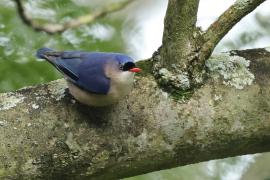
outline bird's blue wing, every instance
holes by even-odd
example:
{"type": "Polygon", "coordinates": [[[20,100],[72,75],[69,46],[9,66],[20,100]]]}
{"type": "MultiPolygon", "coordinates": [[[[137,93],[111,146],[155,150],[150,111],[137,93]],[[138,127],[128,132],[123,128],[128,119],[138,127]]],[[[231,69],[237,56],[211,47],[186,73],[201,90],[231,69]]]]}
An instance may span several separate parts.
{"type": "Polygon", "coordinates": [[[86,55],[88,56],[82,57],[83,61],[78,68],[79,69],[78,74],[79,80],[77,81],[78,85],[92,92],[100,94],[107,94],[109,90],[110,86],[110,79],[106,76],[105,71],[106,59],[95,58],[95,56],[90,54],[86,55]]]}
{"type": "Polygon", "coordinates": [[[105,64],[110,56],[109,54],[104,53],[91,53],[76,51],[70,51],[58,52],[48,49],[41,48],[43,49],[38,50],[37,55],[40,58],[46,59],[52,64],[61,72],[73,83],[83,89],[89,91],[93,93],[102,94],[107,94],[109,90],[110,86],[110,79],[106,75],[104,69],[105,64]]]}

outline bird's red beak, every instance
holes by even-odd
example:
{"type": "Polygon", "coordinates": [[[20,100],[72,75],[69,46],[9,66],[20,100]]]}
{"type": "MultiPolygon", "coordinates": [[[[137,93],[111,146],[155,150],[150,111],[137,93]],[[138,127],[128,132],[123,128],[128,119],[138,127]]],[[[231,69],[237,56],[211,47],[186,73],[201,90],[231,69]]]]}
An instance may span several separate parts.
{"type": "Polygon", "coordinates": [[[137,73],[141,71],[141,69],[136,67],[128,70],[131,72],[137,73]]]}

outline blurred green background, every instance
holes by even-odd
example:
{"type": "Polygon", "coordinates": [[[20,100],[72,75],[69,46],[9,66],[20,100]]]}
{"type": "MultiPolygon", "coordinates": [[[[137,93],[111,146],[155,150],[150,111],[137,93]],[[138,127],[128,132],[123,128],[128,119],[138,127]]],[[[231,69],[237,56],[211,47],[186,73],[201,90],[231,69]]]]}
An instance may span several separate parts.
{"type": "MultiPolygon", "coordinates": [[[[29,27],[23,24],[17,13],[14,3],[10,0],[0,0],[0,92],[7,92],[27,86],[52,81],[62,76],[49,64],[35,58],[35,53],[37,49],[44,46],[61,50],[111,51],[127,53],[137,59],[147,58],[161,43],[163,20],[167,1],[163,0],[147,0],[149,1],[138,0],[129,7],[119,12],[111,14],[88,25],[84,25],[75,29],[68,30],[61,34],[49,35],[43,32],[36,32],[29,27]]],[[[135,177],[127,179],[134,180],[159,180],[198,179],[221,179],[226,180],[249,179],[270,179],[270,152],[258,155],[249,155],[206,162],[172,169],[135,177]]],[[[47,22],[62,23],[79,16],[87,13],[96,11],[106,4],[117,1],[115,0],[22,0],[28,15],[40,22],[47,22]]],[[[268,2],[265,8],[253,13],[245,23],[241,23],[232,30],[217,47],[215,51],[222,51],[232,49],[238,49],[269,46],[270,42],[270,13],[268,13],[270,5],[268,2]]],[[[203,16],[197,23],[204,28],[212,16],[205,16],[206,11],[200,10],[199,14],[203,16]]],[[[202,0],[202,4],[210,4],[206,0],[202,0]]]]}
{"type": "MultiPolygon", "coordinates": [[[[0,70],[1,74],[0,79],[0,92],[4,92],[35,84],[47,82],[61,77],[59,73],[54,70],[49,64],[44,61],[37,60],[35,57],[35,53],[38,48],[45,46],[61,50],[68,49],[78,49],[92,51],[109,51],[124,52],[124,45],[121,33],[122,20],[119,18],[105,18],[101,19],[90,26],[82,26],[73,30],[68,30],[61,34],[49,35],[43,32],[36,32],[27,26],[24,25],[18,16],[14,5],[12,1],[4,0],[0,0],[0,53],[1,57],[0,62],[0,70]],[[108,35],[105,33],[111,33],[108,35]]],[[[34,18],[41,21],[49,20],[51,22],[61,23],[67,21],[72,17],[76,17],[91,12],[91,8],[82,5],[74,7],[74,3],[72,1],[56,0],[48,0],[44,1],[38,0],[33,1],[22,1],[28,13],[34,18]]]]}

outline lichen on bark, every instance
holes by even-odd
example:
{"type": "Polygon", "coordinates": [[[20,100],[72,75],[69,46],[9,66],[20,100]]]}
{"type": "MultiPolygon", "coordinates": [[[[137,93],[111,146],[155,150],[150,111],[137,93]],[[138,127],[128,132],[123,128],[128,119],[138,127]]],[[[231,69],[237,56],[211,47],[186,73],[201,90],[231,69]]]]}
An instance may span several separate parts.
{"type": "MultiPolygon", "coordinates": [[[[205,62],[210,56],[218,42],[219,42],[232,27],[246,15],[252,11],[259,5],[266,0],[238,0],[230,7],[204,32],[201,31],[199,27],[196,27],[197,13],[199,1],[197,0],[188,1],[184,0],[169,0],[164,23],[164,30],[162,46],[154,56],[153,60],[160,59],[154,62],[154,74],[158,82],[170,92],[186,92],[191,91],[203,84],[205,77],[205,62]],[[155,56],[159,56],[157,59],[155,56]]],[[[238,79],[234,78],[230,83],[238,88],[243,88],[243,86],[236,82],[232,82],[238,79]]],[[[245,84],[251,84],[250,79],[245,84]]]]}
{"type": "Polygon", "coordinates": [[[235,55],[230,55],[226,53],[222,53],[224,54],[216,55],[212,56],[211,58],[207,60],[206,65],[206,66],[210,72],[212,77],[219,80],[222,79],[222,83],[226,85],[229,85],[234,87],[237,89],[242,89],[247,86],[252,84],[255,78],[253,74],[251,73],[249,69],[250,61],[245,59],[245,58],[235,55]]]}
{"type": "Polygon", "coordinates": [[[158,50],[153,56],[154,62],[154,74],[160,85],[164,87],[171,92],[180,91],[185,91],[194,88],[194,85],[202,82],[202,69],[200,68],[196,72],[196,63],[195,63],[197,56],[196,52],[199,46],[201,38],[201,34],[199,28],[196,27],[197,15],[198,6],[199,2],[198,0],[186,1],[188,0],[171,0],[168,2],[168,6],[165,18],[164,27],[162,46],[158,50]],[[170,88],[166,87],[169,86],[170,88]]]}

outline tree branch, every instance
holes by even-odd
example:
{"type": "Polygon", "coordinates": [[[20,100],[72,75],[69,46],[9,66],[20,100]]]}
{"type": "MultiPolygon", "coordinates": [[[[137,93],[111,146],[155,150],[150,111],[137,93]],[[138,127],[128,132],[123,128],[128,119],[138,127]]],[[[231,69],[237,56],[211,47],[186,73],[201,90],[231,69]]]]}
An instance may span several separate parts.
{"type": "Polygon", "coordinates": [[[192,51],[195,44],[193,33],[196,29],[197,13],[199,2],[199,0],[169,0],[166,14],[164,22],[164,31],[163,36],[161,53],[162,59],[161,66],[167,68],[171,71],[173,69],[171,65],[174,64],[178,65],[180,69],[184,69],[188,66],[189,60],[189,56],[192,51]]]}
{"type": "Polygon", "coordinates": [[[163,34],[162,45],[157,52],[153,54],[154,64],[153,70],[155,77],[160,84],[162,86],[169,92],[182,91],[186,91],[191,89],[195,87],[195,79],[203,79],[198,77],[201,76],[201,72],[197,73],[190,69],[195,69],[195,66],[193,66],[193,62],[195,58],[196,54],[194,53],[197,49],[198,40],[195,36],[197,33],[196,23],[197,19],[197,13],[199,2],[199,0],[169,0],[166,14],[164,22],[164,30],[163,34]]]}
{"type": "MultiPolygon", "coordinates": [[[[270,52],[264,49],[253,49],[255,50],[237,51],[212,57],[206,62],[210,72],[208,80],[187,99],[180,101],[174,100],[182,98],[178,96],[170,96],[159,88],[150,73],[136,78],[136,87],[128,97],[114,106],[103,108],[92,108],[83,106],[75,102],[66,92],[66,84],[62,79],[47,84],[26,88],[13,92],[0,94],[0,161],[0,177],[15,179],[70,179],[117,179],[149,172],[213,159],[245,154],[262,152],[270,150],[270,62],[270,52]],[[247,60],[251,61],[250,67],[247,60]]],[[[139,65],[146,65],[143,61],[139,65]]],[[[152,63],[146,62],[148,67],[152,63]]]]}
{"type": "Polygon", "coordinates": [[[210,57],[211,54],[216,46],[223,37],[231,30],[233,26],[237,23],[244,17],[255,9],[262,3],[266,0],[237,0],[234,4],[227,9],[213,24],[209,27],[204,35],[205,42],[203,46],[202,45],[201,54],[202,58],[199,58],[205,62],[208,57],[210,57]]]}
{"type": "Polygon", "coordinates": [[[124,8],[132,2],[134,1],[132,0],[125,0],[117,3],[113,3],[108,5],[104,8],[103,9],[90,14],[84,15],[63,24],[52,24],[54,23],[41,24],[27,16],[27,15],[23,7],[21,0],[14,0],[14,1],[16,5],[19,16],[25,24],[32,28],[36,31],[42,31],[47,33],[50,34],[60,33],[65,31],[68,29],[74,28],[78,27],[82,25],[89,24],[100,18],[104,17],[108,14],[118,11],[124,8]]]}

